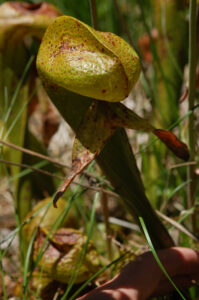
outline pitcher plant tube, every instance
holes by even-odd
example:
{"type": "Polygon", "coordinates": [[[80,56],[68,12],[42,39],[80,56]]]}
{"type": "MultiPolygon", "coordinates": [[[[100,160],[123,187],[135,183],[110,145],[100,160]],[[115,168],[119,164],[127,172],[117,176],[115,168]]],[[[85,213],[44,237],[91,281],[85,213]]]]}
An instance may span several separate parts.
{"type": "Polygon", "coordinates": [[[171,132],[153,127],[148,121],[140,117],[121,103],[117,103],[123,100],[128,96],[139,77],[140,71],[140,64],[138,56],[132,47],[121,38],[112,33],[97,31],[80,21],[72,17],[66,16],[62,16],[55,19],[48,28],[45,34],[40,47],[37,59],[37,68],[40,76],[44,84],[47,88],[56,89],[63,88],[67,90],[93,99],[81,122],[77,132],[73,148],[72,163],[72,171],[57,191],[54,200],[55,208],[57,200],[61,197],[78,173],[79,174],[97,157],[104,147],[107,141],[113,134],[117,127],[122,127],[151,132],[164,142],[169,149],[178,157],[188,161],[189,155],[187,146],[182,142],[171,132]]]}

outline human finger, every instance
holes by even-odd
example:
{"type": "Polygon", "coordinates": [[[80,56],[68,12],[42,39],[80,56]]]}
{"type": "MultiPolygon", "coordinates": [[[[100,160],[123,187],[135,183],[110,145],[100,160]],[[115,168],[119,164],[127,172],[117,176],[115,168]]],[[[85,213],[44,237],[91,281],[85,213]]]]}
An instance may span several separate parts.
{"type": "MultiPolygon", "coordinates": [[[[198,274],[194,274],[191,276],[181,275],[173,277],[172,280],[177,288],[180,290],[186,289],[194,285],[196,285],[199,279],[199,278],[198,274]]],[[[175,288],[171,283],[170,281],[166,279],[167,280],[162,280],[159,284],[156,290],[151,294],[155,297],[156,296],[160,296],[165,295],[175,290],[175,288]]]]}
{"type": "MultiPolygon", "coordinates": [[[[164,250],[159,250],[157,253],[160,260],[163,265],[170,276],[182,275],[199,274],[199,252],[189,248],[176,247],[172,247],[164,250]]],[[[162,276],[163,278],[163,274],[162,272],[162,276]]]]}

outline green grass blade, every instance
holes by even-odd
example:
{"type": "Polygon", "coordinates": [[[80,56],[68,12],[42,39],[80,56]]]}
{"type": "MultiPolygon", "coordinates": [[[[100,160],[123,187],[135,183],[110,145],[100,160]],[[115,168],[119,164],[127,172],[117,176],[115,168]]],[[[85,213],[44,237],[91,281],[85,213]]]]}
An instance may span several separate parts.
{"type": "Polygon", "coordinates": [[[6,113],[3,122],[4,120],[4,125],[1,130],[0,135],[1,139],[2,138],[3,132],[5,128],[5,124],[6,124],[8,120],[13,107],[16,101],[17,97],[19,93],[25,78],[29,70],[34,59],[34,56],[31,56],[25,68],[24,69],[23,73],[16,88],[11,100],[11,102],[8,109],[6,113]]]}
{"type": "Polygon", "coordinates": [[[25,300],[26,298],[26,294],[28,282],[28,272],[30,267],[31,255],[32,250],[34,241],[37,233],[37,229],[34,230],[34,231],[28,247],[27,254],[25,259],[24,268],[24,274],[23,289],[24,297],[23,299],[25,300]]]}
{"type": "Polygon", "coordinates": [[[191,181],[189,180],[186,181],[182,183],[173,190],[168,197],[168,200],[166,201],[168,201],[179,191],[184,187],[191,181]]]}
{"type": "Polygon", "coordinates": [[[9,299],[7,297],[6,284],[5,286],[4,274],[2,262],[2,251],[0,248],[0,272],[2,285],[3,293],[4,300],[5,300],[9,299]]]}
{"type": "Polygon", "coordinates": [[[184,221],[190,216],[194,213],[195,209],[195,207],[191,207],[190,209],[186,210],[184,214],[182,216],[178,221],[178,223],[182,223],[184,221]]]}
{"type": "Polygon", "coordinates": [[[175,284],[165,269],[160,260],[155,250],[150,237],[147,230],[146,226],[142,217],[139,217],[140,222],[145,235],[147,241],[154,257],[160,268],[166,277],[176,290],[183,300],[187,300],[186,299],[175,284]]]}
{"type": "Polygon", "coordinates": [[[15,118],[8,129],[6,133],[6,134],[3,139],[6,140],[11,132],[15,126],[20,117],[24,111],[24,110],[27,106],[32,98],[36,93],[40,85],[37,85],[34,89],[29,98],[25,102],[22,106],[15,118]]]}
{"type": "Polygon", "coordinates": [[[97,203],[99,197],[99,193],[96,193],[93,204],[91,213],[89,225],[88,230],[86,243],[85,243],[81,253],[78,261],[77,262],[71,277],[71,279],[68,285],[67,289],[61,299],[61,300],[65,300],[74,284],[77,277],[79,273],[80,268],[84,262],[85,257],[89,242],[91,238],[93,228],[95,220],[95,214],[97,203]]]}
{"type": "MultiPolygon", "coordinates": [[[[35,212],[30,218],[25,221],[19,226],[12,231],[7,237],[0,241],[0,245],[7,241],[11,239],[11,243],[10,241],[11,244],[13,240],[18,233],[22,228],[24,226],[29,223],[32,219],[36,217],[45,206],[48,207],[49,205],[49,203],[46,204],[35,212]]],[[[9,245],[10,247],[10,244],[9,245]]]]}
{"type": "Polygon", "coordinates": [[[118,258],[114,260],[109,264],[103,267],[91,277],[85,282],[82,285],[70,298],[69,300],[74,300],[87,285],[92,281],[99,276],[109,268],[120,261],[122,259],[129,253],[127,252],[123,254],[118,258]]]}
{"type": "Polygon", "coordinates": [[[5,118],[8,107],[8,90],[6,86],[4,88],[4,108],[3,119],[2,117],[3,120],[2,120],[4,124],[4,117],[5,118]]]}
{"type": "Polygon", "coordinates": [[[170,57],[171,63],[172,63],[174,68],[181,79],[182,81],[183,79],[183,73],[174,54],[170,45],[167,31],[166,16],[166,3],[164,2],[162,2],[161,15],[161,22],[165,43],[166,46],[168,51],[168,56],[170,57]]]}
{"type": "MultiPolygon", "coordinates": [[[[29,174],[33,172],[33,170],[31,169],[27,169],[25,170],[24,170],[19,173],[11,178],[10,180],[13,181],[24,176],[29,174]]],[[[50,163],[47,161],[43,160],[39,162],[31,166],[31,167],[39,169],[43,167],[48,165],[50,163]]]]}

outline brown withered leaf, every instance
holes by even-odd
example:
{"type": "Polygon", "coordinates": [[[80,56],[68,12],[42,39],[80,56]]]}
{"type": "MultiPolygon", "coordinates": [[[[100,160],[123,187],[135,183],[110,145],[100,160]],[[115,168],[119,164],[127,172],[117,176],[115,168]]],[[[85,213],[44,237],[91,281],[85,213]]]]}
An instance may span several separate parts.
{"type": "Polygon", "coordinates": [[[72,170],[70,174],[64,181],[58,189],[54,198],[53,202],[55,207],[57,201],[64,193],[76,176],[82,172],[95,158],[101,151],[112,134],[114,133],[116,126],[113,125],[113,115],[111,110],[107,109],[107,103],[105,102],[93,101],[80,125],[73,147],[72,164],[72,170]]]}
{"type": "Polygon", "coordinates": [[[53,203],[54,207],[57,207],[56,202],[57,204],[58,199],[63,195],[71,183],[72,183],[76,176],[82,172],[95,158],[97,154],[98,153],[92,153],[87,149],[85,149],[83,145],[76,139],[75,142],[76,146],[78,144],[77,148],[82,150],[79,151],[81,152],[78,152],[74,159],[72,163],[72,169],[70,175],[66,177],[66,178],[58,189],[55,196],[53,200],[53,203]]]}
{"type": "Polygon", "coordinates": [[[172,152],[178,157],[186,161],[190,160],[189,159],[189,151],[187,145],[178,139],[172,132],[160,129],[156,129],[153,132],[172,152]]]}

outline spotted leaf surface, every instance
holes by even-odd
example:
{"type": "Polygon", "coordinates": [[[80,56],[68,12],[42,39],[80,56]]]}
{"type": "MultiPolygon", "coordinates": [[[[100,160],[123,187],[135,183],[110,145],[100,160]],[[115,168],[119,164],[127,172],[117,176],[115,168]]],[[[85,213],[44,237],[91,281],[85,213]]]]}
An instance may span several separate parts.
{"type": "Polygon", "coordinates": [[[43,39],[39,52],[37,60],[37,67],[41,77],[51,83],[64,88],[81,95],[111,102],[117,102],[126,98],[139,77],[140,71],[140,65],[138,56],[132,47],[121,38],[111,33],[103,33],[95,30],[77,19],[67,16],[62,16],[55,19],[53,23],[48,28],[43,39]]]}

